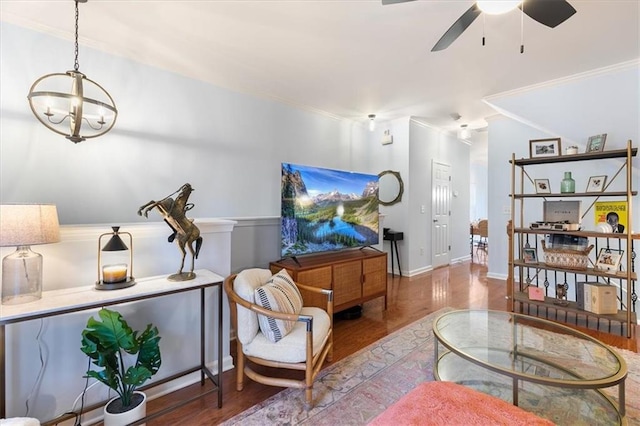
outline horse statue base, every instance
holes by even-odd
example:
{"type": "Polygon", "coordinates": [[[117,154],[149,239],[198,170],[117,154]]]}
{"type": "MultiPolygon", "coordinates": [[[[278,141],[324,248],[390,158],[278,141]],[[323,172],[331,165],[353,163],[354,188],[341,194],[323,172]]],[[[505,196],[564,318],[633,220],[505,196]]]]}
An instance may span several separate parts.
{"type": "Polygon", "coordinates": [[[196,276],[197,275],[193,272],[181,272],[183,273],[178,273],[170,275],[167,277],[168,281],[177,282],[179,282],[191,280],[195,278],[196,276]]]}

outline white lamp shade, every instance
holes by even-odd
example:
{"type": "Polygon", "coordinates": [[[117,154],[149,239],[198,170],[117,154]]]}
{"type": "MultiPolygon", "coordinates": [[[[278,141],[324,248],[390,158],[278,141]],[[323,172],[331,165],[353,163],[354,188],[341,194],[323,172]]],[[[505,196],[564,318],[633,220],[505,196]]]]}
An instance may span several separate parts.
{"type": "Polygon", "coordinates": [[[25,246],[60,242],[59,224],[56,206],[48,204],[4,204],[0,206],[0,246],[25,246]]]}

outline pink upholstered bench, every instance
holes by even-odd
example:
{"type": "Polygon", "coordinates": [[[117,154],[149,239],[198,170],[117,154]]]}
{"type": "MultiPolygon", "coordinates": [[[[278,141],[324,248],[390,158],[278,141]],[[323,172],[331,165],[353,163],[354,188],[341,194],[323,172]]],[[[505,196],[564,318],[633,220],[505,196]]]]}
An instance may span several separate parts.
{"type": "Polygon", "coordinates": [[[369,425],[381,426],[394,425],[426,425],[441,426],[462,425],[469,426],[473,425],[544,426],[555,425],[550,421],[539,417],[507,402],[500,399],[452,382],[436,382],[423,382],[375,418],[369,425]]]}

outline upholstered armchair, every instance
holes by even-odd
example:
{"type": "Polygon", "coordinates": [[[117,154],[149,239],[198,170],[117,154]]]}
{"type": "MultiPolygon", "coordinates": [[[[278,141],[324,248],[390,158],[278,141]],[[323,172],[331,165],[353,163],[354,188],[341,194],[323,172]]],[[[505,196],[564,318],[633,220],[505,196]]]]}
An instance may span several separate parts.
{"type": "Polygon", "coordinates": [[[232,323],[237,336],[237,357],[236,361],[237,391],[244,389],[244,375],[255,381],[267,385],[305,389],[305,408],[310,409],[313,405],[313,384],[325,360],[331,361],[332,355],[333,303],[333,291],[307,286],[294,282],[284,269],[274,275],[267,269],[253,268],[225,278],[224,287],[230,302],[232,323]],[[300,290],[326,295],[327,302],[326,310],[316,307],[304,307],[300,290]],[[288,369],[304,371],[304,379],[287,378],[277,374],[277,369],[288,369]],[[258,372],[251,368],[250,362],[272,368],[274,376],[258,372]]]}

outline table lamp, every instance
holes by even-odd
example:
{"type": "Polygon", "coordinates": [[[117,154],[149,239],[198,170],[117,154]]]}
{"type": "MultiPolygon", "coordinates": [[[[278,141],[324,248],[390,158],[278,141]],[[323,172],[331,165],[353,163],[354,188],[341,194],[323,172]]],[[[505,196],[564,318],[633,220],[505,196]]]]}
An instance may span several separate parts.
{"type": "Polygon", "coordinates": [[[43,259],[42,255],[31,250],[30,245],[54,243],[60,241],[58,216],[55,205],[43,204],[2,204],[0,208],[0,247],[16,246],[16,251],[3,258],[1,304],[19,304],[33,301],[41,298],[42,292],[42,281],[43,259]]]}

